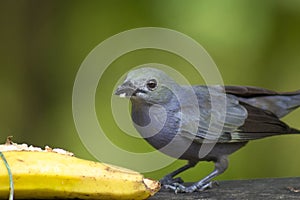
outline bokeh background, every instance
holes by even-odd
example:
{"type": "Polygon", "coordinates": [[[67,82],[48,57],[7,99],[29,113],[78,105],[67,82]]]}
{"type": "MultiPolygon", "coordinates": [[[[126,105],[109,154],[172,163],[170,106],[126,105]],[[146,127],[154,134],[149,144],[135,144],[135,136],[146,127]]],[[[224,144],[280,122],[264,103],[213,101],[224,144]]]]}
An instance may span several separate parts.
{"type": "MultiPolygon", "coordinates": [[[[152,26],[170,28],[188,35],[200,43],[209,53],[219,68],[225,84],[258,86],[280,91],[291,91],[300,89],[300,0],[269,0],[265,1],[255,0],[228,0],[224,1],[210,0],[192,0],[188,1],[172,0],[135,1],[131,0],[91,1],[67,1],[0,0],[0,140],[4,143],[7,135],[14,135],[14,142],[24,142],[39,146],[61,147],[72,151],[80,158],[95,159],[83,146],[76,131],[72,115],[72,90],[77,71],[84,59],[94,47],[112,35],[132,28],[152,26]]],[[[108,137],[118,146],[132,152],[142,152],[154,150],[144,140],[129,137],[117,127],[111,114],[110,101],[116,81],[129,69],[143,63],[154,62],[166,64],[183,73],[192,84],[202,84],[203,82],[194,72],[191,66],[178,56],[158,50],[140,50],[121,57],[110,66],[100,81],[96,97],[97,103],[96,107],[99,120],[108,137]]],[[[300,176],[300,135],[288,135],[253,141],[230,157],[230,168],[217,179],[239,179],[269,177],[281,177],[300,176]]],[[[200,163],[193,169],[182,175],[188,181],[196,181],[213,169],[212,163],[200,163]]],[[[184,164],[184,161],[177,161],[166,168],[145,174],[150,177],[158,178],[184,164]]],[[[300,128],[300,108],[283,119],[292,126],[300,128]]]]}

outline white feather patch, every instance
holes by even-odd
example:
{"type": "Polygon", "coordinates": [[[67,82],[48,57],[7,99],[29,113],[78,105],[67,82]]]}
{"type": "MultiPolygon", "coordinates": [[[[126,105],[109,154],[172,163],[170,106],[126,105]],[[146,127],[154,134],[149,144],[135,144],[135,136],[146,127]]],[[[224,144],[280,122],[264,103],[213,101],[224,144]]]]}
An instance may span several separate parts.
{"type": "Polygon", "coordinates": [[[126,97],[126,93],[122,93],[119,95],[121,98],[125,98],[126,97]]]}

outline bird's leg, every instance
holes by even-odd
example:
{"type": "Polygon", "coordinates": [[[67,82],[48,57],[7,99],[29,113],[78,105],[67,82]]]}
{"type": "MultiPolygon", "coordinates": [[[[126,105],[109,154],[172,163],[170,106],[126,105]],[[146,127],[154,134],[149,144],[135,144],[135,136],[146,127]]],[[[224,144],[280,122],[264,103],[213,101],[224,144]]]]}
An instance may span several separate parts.
{"type": "Polygon", "coordinates": [[[180,168],[163,177],[160,181],[161,184],[167,188],[169,184],[170,186],[174,184],[176,184],[176,185],[184,182],[180,177],[176,178],[173,177],[188,169],[195,166],[198,163],[196,162],[189,161],[187,164],[180,168]]]}
{"type": "Polygon", "coordinates": [[[207,176],[206,177],[190,186],[186,187],[180,184],[174,184],[167,187],[172,190],[173,190],[177,193],[178,192],[184,192],[188,193],[196,191],[202,191],[204,190],[212,187],[212,183],[211,180],[217,176],[221,174],[227,169],[228,165],[228,161],[226,156],[222,156],[222,157],[216,160],[215,164],[215,168],[212,173],[211,173],[207,176]]]}

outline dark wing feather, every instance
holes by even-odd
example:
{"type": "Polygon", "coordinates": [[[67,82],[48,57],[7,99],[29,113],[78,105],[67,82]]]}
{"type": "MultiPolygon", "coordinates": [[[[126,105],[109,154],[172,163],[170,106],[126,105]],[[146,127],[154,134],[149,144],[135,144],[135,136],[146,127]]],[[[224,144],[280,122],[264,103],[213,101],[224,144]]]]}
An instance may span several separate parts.
{"type": "Polygon", "coordinates": [[[300,131],[296,129],[290,127],[279,119],[300,105],[300,91],[290,92],[277,92],[270,90],[262,88],[245,86],[225,86],[226,93],[236,96],[239,100],[241,105],[247,109],[248,115],[245,121],[244,125],[239,128],[241,130],[237,133],[232,133],[232,140],[250,140],[262,138],[281,134],[292,133],[299,133],[300,131]]]}
{"type": "Polygon", "coordinates": [[[247,110],[248,112],[248,116],[245,121],[244,125],[239,128],[242,132],[260,132],[279,133],[283,133],[290,132],[290,129],[288,125],[278,119],[278,117],[271,112],[266,110],[261,109],[242,102],[240,102],[240,105],[244,106],[247,110]]]}
{"type": "Polygon", "coordinates": [[[255,107],[242,102],[239,103],[246,108],[248,112],[248,117],[247,117],[243,126],[239,127],[239,132],[235,133],[232,133],[232,140],[238,140],[238,141],[259,139],[261,138],[283,134],[294,133],[298,132],[299,134],[299,130],[293,129],[283,122],[275,115],[272,112],[268,111],[258,108],[255,107]]]}

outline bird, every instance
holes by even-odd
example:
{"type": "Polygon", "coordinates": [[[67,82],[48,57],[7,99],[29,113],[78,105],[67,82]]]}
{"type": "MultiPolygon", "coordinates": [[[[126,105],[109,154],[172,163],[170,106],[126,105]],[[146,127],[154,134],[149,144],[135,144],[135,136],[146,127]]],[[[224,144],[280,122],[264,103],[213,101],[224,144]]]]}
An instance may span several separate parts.
{"type": "Polygon", "coordinates": [[[228,156],[246,145],[250,141],[267,137],[285,134],[300,134],[299,130],[291,127],[280,119],[300,106],[300,90],[292,92],[277,92],[267,89],[252,86],[192,85],[181,85],[163,71],[157,68],[146,66],[129,71],[123,83],[117,87],[114,94],[127,98],[131,101],[131,116],[134,127],[145,140],[156,149],[167,155],[178,159],[187,160],[187,164],[163,177],[160,181],[164,187],[176,192],[188,193],[205,190],[212,187],[214,178],[223,173],[228,167],[228,156]],[[214,161],[214,170],[204,178],[188,186],[184,182],[180,177],[174,178],[179,174],[193,167],[200,161],[214,161]]]}

